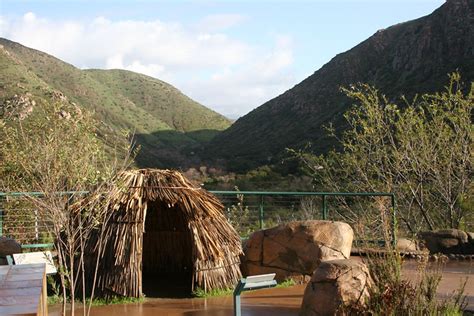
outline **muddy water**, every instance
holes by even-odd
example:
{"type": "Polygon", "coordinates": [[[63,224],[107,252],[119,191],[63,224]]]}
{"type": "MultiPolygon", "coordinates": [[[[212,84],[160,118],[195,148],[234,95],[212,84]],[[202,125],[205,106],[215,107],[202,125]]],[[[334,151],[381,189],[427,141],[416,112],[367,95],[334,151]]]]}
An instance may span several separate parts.
{"type": "MultiPolygon", "coordinates": [[[[102,306],[93,308],[92,315],[98,316],[121,315],[146,316],[156,315],[177,316],[197,316],[203,315],[218,316],[231,315],[233,306],[232,296],[203,299],[190,298],[180,299],[147,298],[144,303],[136,304],[102,306]]],[[[269,316],[298,315],[304,291],[305,285],[298,285],[294,287],[267,289],[242,294],[242,315],[269,316]]],[[[438,293],[441,298],[451,293],[459,287],[461,281],[467,280],[465,292],[468,298],[468,310],[474,310],[474,261],[450,261],[444,265],[442,278],[438,293]]],[[[414,280],[418,277],[417,270],[418,264],[413,259],[404,263],[403,274],[409,280],[414,280]]],[[[59,315],[57,307],[51,307],[49,315],[59,315]]]]}
{"type": "MultiPolygon", "coordinates": [[[[94,310],[94,315],[138,315],[142,316],[161,315],[207,315],[218,316],[231,315],[233,306],[232,297],[226,297],[205,299],[151,299],[142,304],[133,306],[127,305],[106,306],[98,308],[94,310]]],[[[263,290],[259,292],[254,292],[242,297],[243,306],[242,309],[244,315],[296,315],[301,301],[303,286],[294,288],[281,290],[277,289],[273,290],[263,290]]]]}
{"type": "MultiPolygon", "coordinates": [[[[442,278],[438,290],[438,294],[441,299],[448,297],[455,291],[459,289],[461,284],[465,283],[464,293],[467,299],[467,309],[474,312],[474,261],[458,261],[452,260],[439,266],[442,270],[442,278]]],[[[413,260],[405,261],[403,268],[403,275],[409,280],[416,280],[418,276],[417,270],[418,266],[417,262],[413,260]]],[[[438,269],[438,264],[430,263],[429,267],[433,270],[438,269]]]]}
{"type": "MultiPolygon", "coordinates": [[[[91,314],[95,316],[123,315],[144,316],[166,315],[167,316],[196,316],[200,315],[219,316],[223,316],[232,315],[233,309],[233,300],[232,296],[221,297],[202,299],[171,299],[147,298],[145,302],[138,304],[112,305],[96,307],[92,309],[91,314]]],[[[297,315],[300,307],[305,285],[292,286],[294,287],[267,289],[242,294],[242,315],[255,315],[270,316],[297,315]]],[[[52,307],[50,310],[50,315],[59,315],[57,307],[52,307]]],[[[77,314],[80,315],[81,311],[77,310],[77,314]]]]}

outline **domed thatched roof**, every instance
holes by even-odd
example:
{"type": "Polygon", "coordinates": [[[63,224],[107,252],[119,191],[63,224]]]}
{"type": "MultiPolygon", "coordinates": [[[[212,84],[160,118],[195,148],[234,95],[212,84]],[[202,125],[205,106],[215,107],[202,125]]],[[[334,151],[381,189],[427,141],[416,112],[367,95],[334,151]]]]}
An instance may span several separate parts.
{"type": "Polygon", "coordinates": [[[155,261],[155,266],[160,265],[160,251],[168,257],[174,253],[178,256],[188,258],[192,264],[192,289],[199,287],[207,291],[211,289],[233,287],[240,277],[239,256],[242,252],[240,237],[223,215],[224,206],[216,197],[202,188],[195,186],[178,171],[150,169],[125,171],[116,180],[116,184],[108,196],[109,205],[108,209],[113,212],[106,228],[106,239],[105,253],[99,271],[99,289],[121,295],[139,297],[142,293],[142,252],[146,258],[147,250],[142,247],[145,234],[147,243],[158,243],[155,253],[148,255],[155,261]],[[190,249],[176,248],[180,237],[190,244],[190,249]],[[167,225],[167,229],[153,231],[154,227],[167,225]],[[148,216],[156,216],[152,221],[145,221],[148,216]],[[191,252],[188,254],[176,254],[181,251],[191,252]]]}

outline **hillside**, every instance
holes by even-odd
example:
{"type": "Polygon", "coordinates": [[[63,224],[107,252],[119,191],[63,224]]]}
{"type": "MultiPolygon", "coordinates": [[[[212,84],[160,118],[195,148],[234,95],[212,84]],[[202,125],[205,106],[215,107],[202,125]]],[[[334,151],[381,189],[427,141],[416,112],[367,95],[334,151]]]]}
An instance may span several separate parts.
{"type": "Polygon", "coordinates": [[[183,94],[177,89],[169,84],[160,80],[154,78],[129,71],[123,70],[102,70],[92,69],[90,70],[85,70],[89,75],[99,82],[108,87],[109,91],[116,95],[122,95],[135,104],[139,104],[142,109],[155,117],[159,117],[169,128],[178,131],[185,132],[206,129],[214,129],[221,130],[229,127],[229,120],[217,113],[205,107],[183,94]]]}
{"type": "Polygon", "coordinates": [[[118,133],[124,128],[136,134],[137,143],[143,148],[136,161],[142,166],[176,167],[187,163],[187,153],[201,146],[201,143],[209,140],[219,131],[228,127],[231,123],[228,119],[194,101],[169,84],[154,78],[124,70],[81,70],[52,56],[11,41],[0,38],[3,53],[1,62],[3,68],[1,82],[4,87],[1,97],[4,98],[19,93],[29,93],[38,97],[43,97],[46,89],[60,91],[70,100],[95,112],[98,119],[118,133]],[[45,89],[36,89],[40,84],[45,89]]]}
{"type": "Polygon", "coordinates": [[[394,99],[403,94],[411,98],[415,93],[430,92],[440,89],[448,82],[447,74],[456,70],[460,71],[464,81],[469,82],[474,81],[474,0],[449,0],[430,15],[378,31],[372,36],[348,51],[338,55],[312,75],[288,91],[262,105],[238,120],[228,129],[213,140],[207,150],[211,157],[217,157],[226,162],[228,167],[235,170],[246,170],[260,165],[278,162],[286,147],[297,148],[309,142],[313,143],[312,150],[322,154],[337,144],[326,136],[324,126],[332,122],[339,133],[344,129],[343,114],[352,103],[340,91],[340,87],[359,82],[369,83],[375,86],[390,98],[394,99]]]}

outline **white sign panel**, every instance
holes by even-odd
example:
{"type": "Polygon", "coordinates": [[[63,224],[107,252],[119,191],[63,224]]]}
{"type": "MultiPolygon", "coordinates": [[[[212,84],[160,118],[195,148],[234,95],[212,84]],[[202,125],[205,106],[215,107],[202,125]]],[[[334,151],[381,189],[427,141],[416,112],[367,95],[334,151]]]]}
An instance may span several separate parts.
{"type": "Polygon", "coordinates": [[[16,254],[12,254],[16,265],[26,264],[45,263],[46,265],[46,274],[54,274],[58,272],[54,264],[51,252],[49,251],[45,251],[43,252],[35,252],[16,254]]]}

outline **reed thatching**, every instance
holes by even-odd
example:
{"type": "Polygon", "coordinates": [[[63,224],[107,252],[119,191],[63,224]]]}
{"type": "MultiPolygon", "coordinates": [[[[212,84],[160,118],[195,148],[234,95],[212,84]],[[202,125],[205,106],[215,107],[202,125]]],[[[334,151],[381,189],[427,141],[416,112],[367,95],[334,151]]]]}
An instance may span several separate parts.
{"type": "Polygon", "coordinates": [[[178,269],[188,265],[192,270],[192,290],[198,287],[207,291],[211,289],[233,287],[241,275],[239,267],[240,261],[239,257],[242,252],[240,237],[226,219],[223,213],[224,207],[216,197],[200,187],[195,187],[179,172],[169,170],[141,169],[122,173],[117,179],[116,184],[108,197],[108,208],[111,212],[111,219],[107,225],[103,242],[105,254],[99,268],[97,285],[100,293],[105,293],[133,297],[142,296],[142,269],[178,269]]]}

